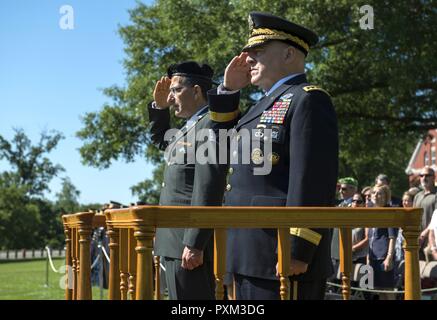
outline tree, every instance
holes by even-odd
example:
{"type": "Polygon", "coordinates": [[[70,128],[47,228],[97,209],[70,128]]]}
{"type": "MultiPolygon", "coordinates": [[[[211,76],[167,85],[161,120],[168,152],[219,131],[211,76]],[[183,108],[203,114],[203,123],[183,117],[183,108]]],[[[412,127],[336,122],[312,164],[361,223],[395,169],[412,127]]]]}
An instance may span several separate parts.
{"type": "Polygon", "coordinates": [[[30,140],[22,129],[15,129],[15,134],[10,142],[0,135],[0,160],[4,159],[9,162],[10,166],[12,167],[12,171],[2,173],[4,180],[11,184],[26,188],[28,196],[38,195],[41,196],[43,192],[49,190],[48,184],[57,174],[64,170],[59,164],[54,165],[44,154],[51,152],[56,147],[58,143],[63,137],[60,133],[53,131],[52,133],[42,132],[39,141],[37,145],[32,145],[30,140]]]}
{"type": "Polygon", "coordinates": [[[34,227],[39,226],[41,219],[39,208],[34,204],[30,203],[27,193],[27,189],[21,186],[7,184],[0,176],[0,248],[5,249],[31,248],[42,247],[38,240],[38,228],[34,227]]]}
{"type": "MultiPolygon", "coordinates": [[[[248,35],[247,18],[249,11],[265,11],[296,21],[317,31],[321,41],[310,53],[307,60],[307,71],[310,82],[320,85],[331,93],[338,114],[340,135],[340,176],[352,175],[358,178],[361,185],[370,184],[378,173],[383,172],[391,176],[395,193],[400,194],[407,186],[407,180],[403,171],[418,138],[430,128],[437,127],[437,110],[433,104],[436,97],[436,76],[436,11],[430,0],[386,1],[368,1],[375,11],[375,29],[361,30],[359,22],[361,16],[358,2],[353,0],[335,1],[296,1],[238,0],[234,1],[198,0],[159,0],[149,7],[140,3],[130,12],[131,24],[120,28],[119,32],[125,44],[126,57],[124,64],[127,75],[127,87],[115,85],[103,91],[114,102],[103,106],[102,110],[83,115],[83,127],[77,134],[84,142],[80,150],[84,164],[103,168],[108,167],[112,161],[121,158],[131,162],[138,153],[154,164],[161,164],[161,154],[151,145],[147,130],[148,120],[146,109],[156,80],[162,76],[170,63],[190,59],[207,62],[217,71],[216,78],[218,82],[227,63],[242,47],[248,35]]],[[[133,192],[144,195],[145,199],[156,201],[162,178],[159,173],[162,168],[158,165],[155,177],[132,188],[133,192]]],[[[243,105],[254,97],[255,88],[249,88],[243,92],[243,105]]]]}
{"type": "Polygon", "coordinates": [[[0,248],[40,248],[48,243],[60,245],[63,241],[63,230],[60,216],[56,214],[50,202],[42,197],[44,192],[49,190],[48,185],[52,178],[65,169],[58,165],[53,164],[45,155],[54,149],[62,137],[60,133],[55,132],[49,133],[43,132],[37,145],[33,145],[22,129],[15,129],[15,135],[11,141],[7,141],[4,137],[0,136],[0,158],[8,161],[12,170],[0,173],[0,248]]]}
{"type": "Polygon", "coordinates": [[[61,214],[66,214],[79,212],[80,205],[78,199],[80,195],[80,191],[76,189],[76,188],[68,177],[63,177],[62,182],[61,191],[56,194],[55,209],[61,214]]]}

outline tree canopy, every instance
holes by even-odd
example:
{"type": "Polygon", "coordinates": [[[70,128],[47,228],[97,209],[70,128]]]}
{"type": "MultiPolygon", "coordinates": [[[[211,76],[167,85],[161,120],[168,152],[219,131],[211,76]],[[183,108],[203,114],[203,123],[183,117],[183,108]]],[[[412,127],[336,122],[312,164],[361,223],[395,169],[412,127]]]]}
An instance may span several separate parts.
{"type": "MultiPolygon", "coordinates": [[[[83,128],[76,134],[84,141],[80,150],[84,164],[102,168],[110,166],[111,162],[120,158],[131,162],[136,155],[141,155],[154,164],[161,164],[161,154],[151,145],[148,129],[147,103],[151,101],[155,82],[163,75],[169,64],[185,60],[194,60],[210,64],[216,72],[215,79],[220,81],[227,63],[239,53],[248,35],[247,17],[250,11],[263,11],[278,15],[313,29],[319,34],[320,42],[311,50],[307,59],[307,73],[310,82],[321,86],[331,93],[339,119],[340,149],[340,176],[350,175],[358,178],[361,186],[371,184],[377,174],[383,172],[391,177],[395,193],[399,194],[408,187],[404,170],[418,138],[430,128],[437,128],[437,109],[433,103],[436,99],[436,33],[437,9],[431,0],[384,1],[366,1],[374,9],[374,29],[360,29],[359,20],[365,15],[360,12],[361,2],[352,0],[275,1],[259,0],[158,0],[150,6],[140,3],[130,11],[130,23],[119,28],[120,37],[124,40],[126,56],[124,63],[127,85],[123,87],[115,85],[103,91],[113,102],[83,116],[83,128]]],[[[158,165],[154,177],[133,187],[133,192],[149,202],[156,202],[162,178],[162,165],[158,165]]],[[[243,104],[250,105],[252,93],[257,92],[255,87],[244,89],[243,104]]]]}
{"type": "Polygon", "coordinates": [[[12,171],[6,171],[2,173],[4,180],[26,189],[28,195],[41,195],[44,191],[49,190],[48,183],[61,172],[65,169],[57,164],[53,164],[44,154],[49,153],[57,146],[59,141],[64,138],[60,132],[41,132],[40,140],[36,145],[32,145],[31,141],[22,129],[15,129],[15,134],[10,142],[0,135],[0,160],[5,159],[12,168],[12,171]]]}

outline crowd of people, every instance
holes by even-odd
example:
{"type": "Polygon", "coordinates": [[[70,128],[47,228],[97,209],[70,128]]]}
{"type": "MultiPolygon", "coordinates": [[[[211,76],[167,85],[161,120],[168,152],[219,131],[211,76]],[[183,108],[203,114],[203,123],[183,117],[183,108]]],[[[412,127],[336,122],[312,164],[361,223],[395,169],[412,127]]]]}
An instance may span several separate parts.
{"type": "MultiPolygon", "coordinates": [[[[421,232],[419,239],[420,248],[419,253],[419,259],[427,262],[437,260],[437,245],[435,235],[437,231],[437,199],[434,169],[425,166],[420,172],[420,188],[413,187],[405,191],[401,199],[391,195],[390,181],[387,175],[383,174],[377,175],[374,186],[366,186],[359,190],[357,180],[352,177],[346,177],[339,180],[338,187],[338,207],[349,207],[353,208],[366,207],[418,207],[423,209],[421,232]]],[[[352,259],[354,264],[366,264],[372,267],[374,284],[375,288],[389,291],[395,288],[402,288],[403,282],[403,268],[400,267],[404,258],[402,229],[394,228],[370,228],[364,227],[352,229],[352,259]]],[[[334,229],[331,246],[332,259],[335,266],[339,266],[339,244],[338,229],[334,229]]],[[[379,299],[393,299],[395,294],[385,293],[380,293],[379,299]]]]}

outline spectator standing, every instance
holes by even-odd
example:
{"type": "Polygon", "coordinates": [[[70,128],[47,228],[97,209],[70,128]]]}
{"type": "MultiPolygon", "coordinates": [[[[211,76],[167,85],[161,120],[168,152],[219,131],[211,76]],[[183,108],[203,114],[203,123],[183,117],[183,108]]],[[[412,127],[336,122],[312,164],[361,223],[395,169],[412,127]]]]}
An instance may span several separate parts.
{"type": "Polygon", "coordinates": [[[423,212],[421,228],[421,233],[419,238],[419,242],[422,250],[419,251],[419,257],[421,260],[425,260],[425,256],[423,252],[423,248],[425,248],[428,241],[429,225],[433,213],[436,208],[437,197],[436,193],[435,180],[435,173],[433,169],[429,167],[424,167],[420,173],[420,182],[423,190],[416,194],[414,198],[413,207],[418,207],[423,208],[423,212]]]}
{"type": "MultiPolygon", "coordinates": [[[[368,228],[361,227],[352,229],[352,259],[353,263],[359,263],[366,264],[366,257],[368,253],[368,228]]],[[[364,207],[364,200],[362,194],[358,193],[355,193],[352,198],[351,207],[356,208],[364,207]]]]}
{"type": "MultiPolygon", "coordinates": [[[[353,196],[357,191],[358,186],[358,182],[355,178],[351,177],[346,177],[339,179],[338,184],[340,187],[340,203],[336,206],[341,207],[351,207],[352,203],[353,196]]],[[[339,265],[339,228],[334,228],[332,233],[331,248],[331,257],[332,263],[334,267],[335,272],[332,277],[328,278],[331,282],[336,280],[338,272],[337,272],[339,265]]]]}
{"type": "MultiPolygon", "coordinates": [[[[394,257],[395,243],[398,231],[396,228],[371,228],[369,231],[369,248],[368,263],[373,268],[374,276],[374,284],[377,289],[393,289],[394,285],[394,257]]],[[[372,192],[372,202],[375,207],[389,207],[389,202],[391,198],[391,195],[389,187],[385,185],[375,186],[372,192]]],[[[380,300],[392,300],[396,297],[392,294],[386,293],[380,293],[380,300]]]]}

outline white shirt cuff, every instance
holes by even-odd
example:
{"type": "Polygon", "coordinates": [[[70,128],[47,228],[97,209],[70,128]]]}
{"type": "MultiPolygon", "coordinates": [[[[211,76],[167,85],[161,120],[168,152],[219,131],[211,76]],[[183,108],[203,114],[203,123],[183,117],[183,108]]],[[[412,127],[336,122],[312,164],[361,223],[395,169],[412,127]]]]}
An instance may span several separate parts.
{"type": "Polygon", "coordinates": [[[218,95],[227,94],[234,94],[238,92],[239,90],[230,91],[225,89],[224,85],[223,84],[222,82],[217,88],[217,93],[218,95]]]}

